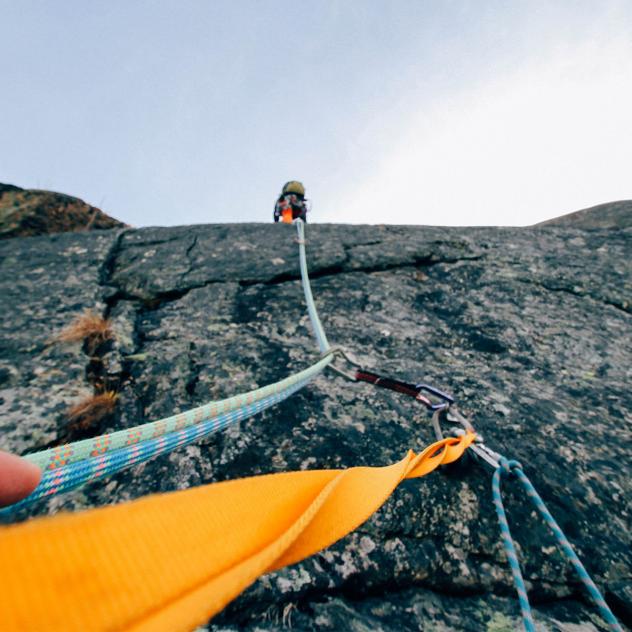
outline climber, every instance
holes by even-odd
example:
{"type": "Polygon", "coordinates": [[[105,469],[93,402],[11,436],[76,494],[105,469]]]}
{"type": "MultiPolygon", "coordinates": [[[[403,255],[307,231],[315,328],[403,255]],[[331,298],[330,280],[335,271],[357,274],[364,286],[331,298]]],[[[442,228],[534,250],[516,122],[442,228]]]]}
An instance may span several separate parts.
{"type": "Polygon", "coordinates": [[[274,214],[274,221],[277,222],[281,221],[285,223],[290,223],[295,219],[299,218],[306,222],[307,206],[307,201],[305,198],[305,189],[302,183],[298,181],[289,181],[284,185],[281,193],[275,205],[274,214]]]}

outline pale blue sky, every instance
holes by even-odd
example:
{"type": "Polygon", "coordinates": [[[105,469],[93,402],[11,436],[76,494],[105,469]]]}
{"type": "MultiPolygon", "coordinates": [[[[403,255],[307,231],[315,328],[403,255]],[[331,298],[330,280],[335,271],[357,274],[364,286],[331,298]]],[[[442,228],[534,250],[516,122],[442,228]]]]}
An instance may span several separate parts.
{"type": "Polygon", "coordinates": [[[0,103],[0,181],[73,194],[136,226],[238,221],[270,221],[272,205],[284,180],[301,178],[313,203],[312,221],[439,224],[527,224],[601,202],[632,197],[632,3],[625,0],[585,1],[392,1],[374,2],[110,1],[106,3],[0,0],[0,74],[4,91],[0,103]]]}

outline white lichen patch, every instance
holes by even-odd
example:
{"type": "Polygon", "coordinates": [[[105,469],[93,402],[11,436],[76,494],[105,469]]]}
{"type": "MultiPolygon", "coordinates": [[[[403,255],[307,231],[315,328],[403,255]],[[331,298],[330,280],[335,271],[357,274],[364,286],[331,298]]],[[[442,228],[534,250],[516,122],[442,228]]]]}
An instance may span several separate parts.
{"type": "Polygon", "coordinates": [[[312,466],[316,465],[317,461],[316,457],[311,456],[301,462],[300,466],[300,470],[305,470],[312,469],[312,466]]]}
{"type": "Polygon", "coordinates": [[[68,257],[74,255],[82,255],[87,253],[89,249],[79,246],[71,246],[62,252],[62,255],[68,257]]]}
{"type": "Polygon", "coordinates": [[[358,567],[355,563],[354,556],[348,551],[344,551],[341,555],[341,562],[335,565],[336,570],[344,580],[351,576],[358,573],[360,569],[358,567]]]}
{"type": "Polygon", "coordinates": [[[276,584],[281,593],[296,592],[305,586],[311,585],[312,579],[308,572],[302,567],[290,569],[276,578],[276,584]]]}

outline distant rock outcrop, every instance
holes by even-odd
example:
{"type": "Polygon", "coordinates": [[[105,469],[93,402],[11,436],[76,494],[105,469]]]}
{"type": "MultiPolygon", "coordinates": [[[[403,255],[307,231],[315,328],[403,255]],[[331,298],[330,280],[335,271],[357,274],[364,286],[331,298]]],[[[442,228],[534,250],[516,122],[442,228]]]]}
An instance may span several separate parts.
{"type": "MultiPolygon", "coordinates": [[[[632,340],[632,228],[583,230],[553,226],[542,228],[460,228],[312,225],[307,227],[308,257],[315,298],[330,342],[344,345],[368,368],[410,381],[424,381],[451,392],[490,446],[521,463],[620,618],[632,624],[632,490],[630,445],[632,340]]],[[[317,355],[301,291],[295,230],[292,226],[240,224],[122,230],[13,239],[0,243],[0,448],[24,454],[60,440],[68,434],[68,408],[94,390],[94,376],[119,393],[116,413],[91,429],[95,433],[126,428],[277,380],[311,363],[317,355]],[[98,351],[50,343],[85,308],[111,319],[114,335],[98,351]]],[[[453,467],[402,484],[384,506],[354,533],[303,562],[264,576],[208,625],[213,632],[293,630],[303,631],[520,630],[520,615],[491,500],[491,470],[470,457],[453,467]]],[[[429,417],[414,401],[327,373],[283,403],[196,444],[27,509],[20,517],[117,503],[147,494],[269,472],[391,463],[434,440],[429,417]]],[[[506,504],[540,630],[573,632],[607,630],[521,488],[506,482],[506,504]]]]}
{"type": "Polygon", "coordinates": [[[559,217],[536,224],[536,226],[554,226],[569,227],[581,229],[601,229],[628,228],[632,227],[632,200],[625,200],[602,204],[567,214],[559,217]]]}
{"type": "Polygon", "coordinates": [[[107,229],[127,226],[124,224],[78,198],[55,192],[39,190],[26,190],[16,186],[0,183],[0,239],[66,232],[80,232],[97,229],[107,229]]]}

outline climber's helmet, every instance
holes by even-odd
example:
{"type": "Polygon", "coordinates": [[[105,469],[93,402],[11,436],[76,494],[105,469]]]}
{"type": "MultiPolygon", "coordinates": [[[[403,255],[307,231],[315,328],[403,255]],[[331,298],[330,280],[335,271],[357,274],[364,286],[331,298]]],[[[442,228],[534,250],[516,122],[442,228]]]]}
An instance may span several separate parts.
{"type": "Polygon", "coordinates": [[[302,198],[305,194],[305,189],[302,183],[298,181],[288,181],[283,187],[282,194],[296,194],[302,198]]]}

